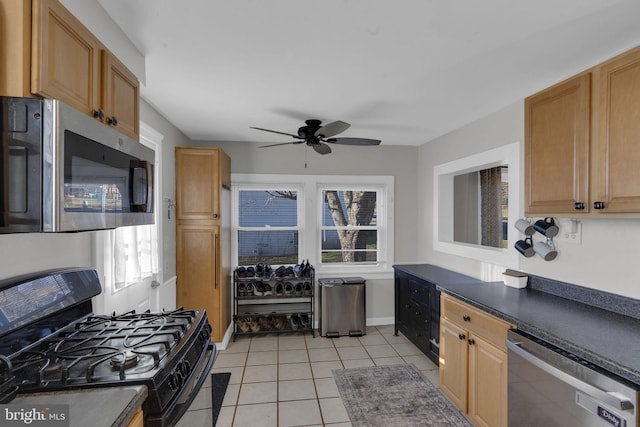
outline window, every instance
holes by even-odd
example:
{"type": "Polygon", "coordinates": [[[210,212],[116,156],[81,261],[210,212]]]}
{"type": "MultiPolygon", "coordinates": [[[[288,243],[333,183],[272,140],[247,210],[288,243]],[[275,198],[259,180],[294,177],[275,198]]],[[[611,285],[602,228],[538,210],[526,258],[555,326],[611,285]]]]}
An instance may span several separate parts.
{"type": "Polygon", "coordinates": [[[254,265],[259,262],[280,265],[295,264],[308,259],[320,274],[370,274],[392,272],[393,254],[393,177],[383,176],[335,176],[234,174],[232,178],[232,203],[233,215],[232,262],[236,265],[254,265]]]}
{"type": "Polygon", "coordinates": [[[517,233],[505,233],[520,216],[520,186],[521,142],[516,142],[442,164],[434,167],[433,245],[435,250],[483,261],[488,263],[517,269],[519,264],[518,252],[511,250],[517,239],[517,233]],[[495,173],[494,179],[488,180],[487,190],[483,190],[479,171],[497,171],[501,171],[500,177],[495,173]],[[483,193],[498,195],[486,210],[482,206],[483,193]],[[483,238],[481,228],[485,228],[485,235],[492,235],[494,239],[483,238]],[[483,223],[484,219],[492,223],[490,228],[483,223]],[[502,242],[506,237],[507,245],[502,242]]]}
{"type": "Polygon", "coordinates": [[[299,191],[295,189],[262,188],[264,189],[247,189],[238,191],[238,231],[237,235],[238,259],[237,265],[253,265],[259,262],[271,264],[297,264],[299,259],[298,201],[299,191]]]}
{"type": "Polygon", "coordinates": [[[321,191],[322,200],[321,207],[321,263],[377,263],[378,236],[377,217],[377,192],[358,189],[342,190],[326,189],[321,191]]]}

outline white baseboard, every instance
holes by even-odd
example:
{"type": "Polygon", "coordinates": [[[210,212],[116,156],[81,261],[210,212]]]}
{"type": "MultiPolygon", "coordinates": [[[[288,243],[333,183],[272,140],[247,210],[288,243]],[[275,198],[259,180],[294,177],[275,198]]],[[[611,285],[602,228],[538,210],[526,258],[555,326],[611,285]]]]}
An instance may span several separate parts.
{"type": "Polygon", "coordinates": [[[367,318],[366,321],[366,325],[369,326],[392,325],[396,322],[394,317],[381,317],[379,318],[367,318]]]}
{"type": "Polygon", "coordinates": [[[217,351],[218,350],[225,350],[229,344],[231,340],[233,333],[234,326],[233,322],[231,322],[223,337],[222,342],[217,342],[215,343],[217,351]]]}

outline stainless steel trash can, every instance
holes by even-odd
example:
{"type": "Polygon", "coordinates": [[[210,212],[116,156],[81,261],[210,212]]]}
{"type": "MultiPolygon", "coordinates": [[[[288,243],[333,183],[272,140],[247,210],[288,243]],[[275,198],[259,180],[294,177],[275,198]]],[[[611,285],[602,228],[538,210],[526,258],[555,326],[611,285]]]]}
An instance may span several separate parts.
{"type": "Polygon", "coordinates": [[[366,288],[365,280],[360,277],[347,277],[343,278],[333,278],[319,279],[320,315],[319,319],[321,336],[327,337],[352,336],[361,336],[366,334],[365,294],[366,288]]]}

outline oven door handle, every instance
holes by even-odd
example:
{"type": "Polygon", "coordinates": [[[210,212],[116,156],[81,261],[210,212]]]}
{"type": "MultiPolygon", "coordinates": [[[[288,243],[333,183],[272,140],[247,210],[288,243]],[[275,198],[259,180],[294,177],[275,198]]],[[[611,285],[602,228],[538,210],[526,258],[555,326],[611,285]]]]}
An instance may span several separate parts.
{"type": "Polygon", "coordinates": [[[518,356],[522,358],[549,374],[565,383],[570,385],[580,391],[589,395],[593,398],[598,400],[615,408],[623,410],[634,410],[634,404],[628,399],[618,393],[604,391],[572,376],[557,368],[532,354],[521,347],[521,343],[512,341],[508,339],[506,342],[507,348],[518,356]]]}

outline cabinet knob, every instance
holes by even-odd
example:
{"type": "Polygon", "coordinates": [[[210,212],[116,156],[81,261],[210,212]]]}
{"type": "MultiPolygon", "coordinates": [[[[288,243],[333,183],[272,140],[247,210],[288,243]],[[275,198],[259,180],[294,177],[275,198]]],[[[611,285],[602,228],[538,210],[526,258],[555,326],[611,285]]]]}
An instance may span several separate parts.
{"type": "Polygon", "coordinates": [[[112,116],[107,118],[107,123],[110,125],[114,126],[114,127],[118,125],[118,121],[116,117],[114,116],[112,116]]]}
{"type": "Polygon", "coordinates": [[[467,315],[463,315],[463,321],[468,322],[472,319],[469,318],[471,317],[467,315]]]}
{"type": "Polygon", "coordinates": [[[460,340],[464,340],[466,338],[465,334],[460,333],[458,336],[460,340]]]}
{"type": "Polygon", "coordinates": [[[215,219],[219,218],[219,214],[215,213],[213,214],[213,218],[215,218],[215,219]]]}
{"type": "Polygon", "coordinates": [[[605,208],[605,203],[600,201],[595,201],[593,205],[593,208],[597,210],[600,210],[605,208]]]}
{"type": "Polygon", "coordinates": [[[421,314],[421,312],[417,311],[415,313],[416,316],[420,316],[421,314]]]}
{"type": "Polygon", "coordinates": [[[468,341],[469,345],[473,345],[475,344],[475,340],[470,338],[469,340],[468,338],[468,341]]]}
{"type": "Polygon", "coordinates": [[[585,208],[585,206],[583,202],[578,202],[574,203],[574,209],[577,210],[584,210],[585,208]]]}
{"type": "Polygon", "coordinates": [[[98,119],[103,120],[105,116],[104,112],[102,109],[98,109],[93,111],[93,116],[98,119]]]}

